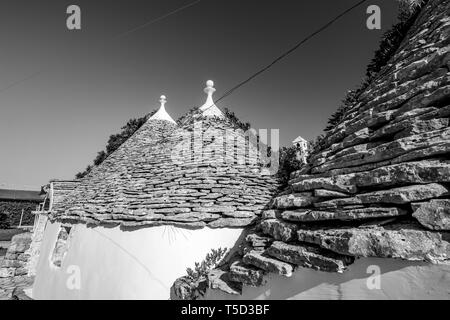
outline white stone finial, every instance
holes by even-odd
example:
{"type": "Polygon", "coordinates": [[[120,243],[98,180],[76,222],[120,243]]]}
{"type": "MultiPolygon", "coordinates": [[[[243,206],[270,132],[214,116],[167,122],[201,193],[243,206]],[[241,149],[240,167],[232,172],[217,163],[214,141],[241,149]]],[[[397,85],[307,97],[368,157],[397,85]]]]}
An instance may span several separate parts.
{"type": "Polygon", "coordinates": [[[214,87],[214,83],[211,79],[206,82],[206,87],[203,91],[207,94],[207,98],[206,101],[200,108],[200,109],[203,113],[204,116],[211,116],[222,117],[224,116],[222,112],[220,110],[214,103],[214,101],[212,97],[213,93],[217,90],[214,87]]]}
{"type": "Polygon", "coordinates": [[[207,94],[211,93],[211,94],[215,92],[217,90],[212,86],[214,86],[214,82],[212,80],[208,80],[206,83],[206,87],[207,86],[204,90],[207,94]]]}
{"type": "Polygon", "coordinates": [[[207,99],[205,104],[201,107],[202,111],[203,111],[208,108],[207,104],[212,107],[214,104],[214,102],[212,97],[213,93],[217,90],[212,86],[214,86],[214,82],[212,80],[208,80],[206,83],[206,88],[204,88],[204,91],[207,95],[207,99]]]}
{"type": "Polygon", "coordinates": [[[166,96],[161,94],[159,102],[161,104],[159,109],[151,118],[150,116],[150,120],[165,120],[177,124],[167,112],[165,109],[165,105],[167,101],[166,96]]]}
{"type": "Polygon", "coordinates": [[[167,102],[166,97],[165,95],[161,95],[160,98],[159,102],[161,103],[161,108],[165,108],[164,107],[166,103],[167,102]]]}

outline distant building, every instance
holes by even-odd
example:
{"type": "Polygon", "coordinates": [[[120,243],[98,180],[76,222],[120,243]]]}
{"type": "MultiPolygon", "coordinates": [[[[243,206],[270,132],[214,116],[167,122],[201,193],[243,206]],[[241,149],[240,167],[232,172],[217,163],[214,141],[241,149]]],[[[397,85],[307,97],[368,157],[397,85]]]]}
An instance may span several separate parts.
{"type": "Polygon", "coordinates": [[[44,196],[40,191],[16,190],[4,189],[0,189],[0,216],[4,217],[0,224],[3,222],[3,228],[6,224],[10,227],[15,227],[21,225],[26,225],[31,226],[33,224],[34,217],[31,212],[35,210],[43,200],[44,196]]]}
{"type": "Polygon", "coordinates": [[[303,138],[300,136],[298,136],[292,143],[297,149],[296,155],[297,159],[305,164],[307,163],[308,149],[308,141],[303,138]]]}

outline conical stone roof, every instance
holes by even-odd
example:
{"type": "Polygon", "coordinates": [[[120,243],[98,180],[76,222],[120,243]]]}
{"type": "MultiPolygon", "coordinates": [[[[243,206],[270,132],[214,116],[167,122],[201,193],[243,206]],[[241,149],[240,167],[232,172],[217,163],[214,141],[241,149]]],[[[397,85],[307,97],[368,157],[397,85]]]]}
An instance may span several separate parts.
{"type": "Polygon", "coordinates": [[[103,162],[82,179],[77,187],[51,215],[51,219],[98,224],[119,224],[123,227],[151,226],[167,224],[196,228],[207,226],[214,227],[239,227],[252,224],[266,207],[278,188],[277,181],[262,168],[256,143],[245,143],[246,136],[241,130],[236,130],[233,124],[228,119],[201,115],[203,111],[199,110],[183,126],[177,126],[170,121],[150,118],[142,127],[103,162]]]}

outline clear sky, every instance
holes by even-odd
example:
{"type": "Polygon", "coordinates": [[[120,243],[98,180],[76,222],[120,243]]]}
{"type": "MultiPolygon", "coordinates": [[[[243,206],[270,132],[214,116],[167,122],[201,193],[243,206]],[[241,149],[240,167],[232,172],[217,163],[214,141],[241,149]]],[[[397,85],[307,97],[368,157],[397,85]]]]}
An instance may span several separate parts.
{"type": "MultiPolygon", "coordinates": [[[[0,37],[2,41],[0,57],[0,187],[36,189],[52,178],[70,178],[90,164],[98,151],[104,149],[109,135],[118,132],[128,119],[142,116],[157,107],[159,96],[164,93],[168,100],[166,108],[175,120],[193,107],[202,105],[205,98],[203,91],[206,79],[215,80],[216,98],[266,64],[352,4],[357,0],[281,0],[273,1],[251,0],[205,0],[155,23],[118,38],[118,35],[190,3],[195,0],[121,0],[117,1],[51,0],[2,0],[0,14],[0,37]],[[80,5],[82,30],[69,32],[66,27],[66,8],[71,4],[80,5]]],[[[281,145],[287,145],[299,135],[309,140],[321,134],[329,116],[339,105],[346,92],[359,84],[384,32],[395,22],[398,8],[396,0],[372,0],[348,15],[274,67],[219,103],[219,107],[229,107],[242,121],[250,121],[254,128],[276,128],[280,130],[281,145]],[[372,4],[381,6],[381,30],[367,30],[366,25],[366,7],[372,4]]]]}

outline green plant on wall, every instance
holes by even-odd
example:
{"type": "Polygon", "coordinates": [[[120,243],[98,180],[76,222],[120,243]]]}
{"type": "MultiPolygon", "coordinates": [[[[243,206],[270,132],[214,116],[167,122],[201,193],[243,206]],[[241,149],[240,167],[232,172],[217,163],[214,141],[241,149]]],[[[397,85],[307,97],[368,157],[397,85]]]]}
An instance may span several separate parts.
{"type": "Polygon", "coordinates": [[[294,145],[289,147],[282,147],[279,152],[279,166],[277,176],[282,188],[286,187],[288,184],[290,173],[297,170],[302,169],[303,163],[297,159],[296,152],[297,154],[297,149],[294,145]]]}
{"type": "MultiPolygon", "coordinates": [[[[408,31],[415,21],[422,8],[429,0],[399,0],[399,4],[398,23],[394,24],[390,29],[383,34],[378,49],[375,51],[374,56],[371,60],[366,69],[366,75],[357,89],[348,91],[339,108],[331,116],[328,120],[327,127],[323,130],[326,132],[333,130],[336,126],[342,122],[348,110],[357,104],[360,94],[366,89],[379,73],[388,63],[391,58],[399,48],[408,31]]],[[[322,142],[325,135],[317,137],[311,152],[313,154],[319,152],[322,147],[322,142]]]]}
{"type": "Polygon", "coordinates": [[[2,212],[0,212],[0,229],[8,229],[10,226],[9,222],[8,215],[2,212]]]}
{"type": "Polygon", "coordinates": [[[22,216],[22,225],[26,225],[28,226],[33,225],[34,221],[34,216],[31,212],[36,209],[36,203],[25,201],[2,201],[0,204],[0,228],[3,229],[18,226],[22,216]],[[21,215],[23,211],[23,216],[21,215]]]}
{"type": "Polygon", "coordinates": [[[82,178],[90,172],[94,166],[98,166],[111,154],[115,151],[143,125],[147,120],[150,117],[158,110],[154,110],[150,113],[142,117],[128,120],[127,124],[121,128],[121,132],[110,136],[106,147],[106,151],[103,150],[99,152],[96,157],[93,161],[93,165],[88,165],[85,170],[76,174],[76,178],[78,179],[82,178]]]}
{"type": "Polygon", "coordinates": [[[206,277],[209,271],[215,268],[221,262],[228,252],[228,248],[219,248],[217,249],[212,249],[211,252],[206,255],[205,259],[201,262],[196,262],[194,269],[188,268],[186,269],[187,275],[191,280],[196,281],[206,277]]]}

